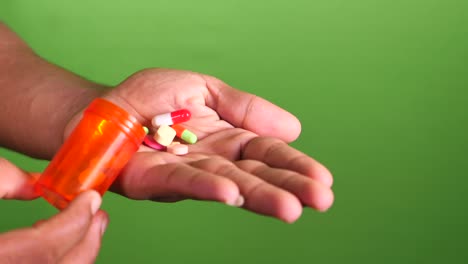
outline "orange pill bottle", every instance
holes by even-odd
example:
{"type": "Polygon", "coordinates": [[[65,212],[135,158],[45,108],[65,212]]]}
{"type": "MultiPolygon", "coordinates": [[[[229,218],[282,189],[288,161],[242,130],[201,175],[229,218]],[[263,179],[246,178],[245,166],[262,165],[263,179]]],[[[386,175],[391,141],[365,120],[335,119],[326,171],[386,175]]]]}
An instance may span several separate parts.
{"type": "Polygon", "coordinates": [[[95,99],[86,109],[80,122],[46,168],[38,181],[37,186],[43,198],[59,209],[64,209],[75,196],[84,191],[92,189],[103,195],[108,189],[126,164],[138,149],[146,134],[142,126],[135,118],[119,107],[112,103],[103,99],[95,99]]]}

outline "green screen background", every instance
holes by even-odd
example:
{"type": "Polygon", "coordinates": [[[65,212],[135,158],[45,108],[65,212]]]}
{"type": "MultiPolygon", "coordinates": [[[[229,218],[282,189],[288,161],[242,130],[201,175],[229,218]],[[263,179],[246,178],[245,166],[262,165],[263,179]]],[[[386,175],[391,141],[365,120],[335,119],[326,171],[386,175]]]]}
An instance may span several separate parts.
{"type": "MultiPolygon", "coordinates": [[[[173,204],[132,201],[111,193],[106,195],[103,207],[112,217],[97,263],[465,263],[468,259],[467,171],[468,145],[468,1],[442,0],[351,1],[347,0],[289,1],[245,0],[155,1],[35,1],[1,0],[0,17],[32,46],[44,58],[94,81],[115,85],[134,72],[146,67],[165,67],[192,70],[216,76],[238,88],[266,98],[297,115],[304,125],[301,137],[292,145],[325,163],[335,175],[336,203],[325,215],[307,209],[299,221],[291,225],[242,210],[210,202],[185,201],[173,204]]],[[[0,232],[29,225],[56,212],[53,208],[41,200],[30,202],[0,201],[0,232]]],[[[27,170],[42,170],[47,162],[34,160],[2,149],[0,154],[27,170]]]]}

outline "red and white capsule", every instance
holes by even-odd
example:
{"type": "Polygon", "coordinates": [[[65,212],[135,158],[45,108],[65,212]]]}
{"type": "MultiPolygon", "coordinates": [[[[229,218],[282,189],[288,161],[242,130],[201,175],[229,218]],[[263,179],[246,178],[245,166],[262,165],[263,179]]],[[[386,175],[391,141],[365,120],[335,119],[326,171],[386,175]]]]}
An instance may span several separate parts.
{"type": "Polygon", "coordinates": [[[155,116],[152,120],[152,125],[155,127],[159,127],[163,125],[171,125],[180,123],[188,121],[191,117],[191,114],[189,110],[185,109],[181,109],[172,112],[159,115],[155,116]]]}

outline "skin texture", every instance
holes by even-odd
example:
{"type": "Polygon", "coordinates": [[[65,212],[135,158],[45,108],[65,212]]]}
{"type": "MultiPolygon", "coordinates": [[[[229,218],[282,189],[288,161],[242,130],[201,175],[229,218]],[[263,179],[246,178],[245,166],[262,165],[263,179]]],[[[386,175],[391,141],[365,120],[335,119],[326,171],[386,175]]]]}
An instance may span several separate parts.
{"type": "MultiPolygon", "coordinates": [[[[183,125],[198,136],[198,143],[189,146],[189,154],[182,156],[152,150],[143,146],[133,157],[110,189],[131,199],[171,202],[187,199],[210,200],[242,207],[253,212],[271,216],[290,223],[298,219],[304,207],[310,207],[323,212],[332,205],[334,197],[331,188],[333,180],[330,172],[322,165],[307,155],[287,145],[301,134],[300,121],[290,113],[259,97],[233,88],[214,77],[192,72],[166,69],[147,69],[134,74],[113,89],[88,81],[40,58],[17,36],[0,22],[0,122],[7,125],[0,130],[0,145],[7,147],[34,157],[50,159],[80,120],[83,110],[95,97],[102,97],[115,103],[136,117],[143,124],[151,128],[151,119],[156,115],[184,108],[191,110],[192,119],[183,125]],[[34,131],[35,136],[30,138],[30,131],[34,131]]],[[[6,192],[4,198],[22,198],[6,192]]],[[[8,236],[20,236],[15,231],[8,236]]]]}

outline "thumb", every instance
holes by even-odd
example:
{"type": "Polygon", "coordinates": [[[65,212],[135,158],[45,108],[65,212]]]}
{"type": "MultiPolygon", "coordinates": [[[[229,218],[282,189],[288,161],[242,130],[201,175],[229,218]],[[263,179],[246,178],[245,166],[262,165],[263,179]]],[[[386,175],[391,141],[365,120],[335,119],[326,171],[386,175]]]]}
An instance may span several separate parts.
{"type": "MultiPolygon", "coordinates": [[[[107,221],[106,217],[97,215],[101,201],[100,195],[94,191],[88,191],[81,194],[64,210],[58,214],[47,220],[35,225],[31,228],[17,230],[1,235],[0,236],[0,258],[13,259],[15,263],[19,262],[30,263],[24,260],[34,260],[34,263],[56,263],[66,255],[70,251],[77,247],[87,235],[90,229],[96,221],[95,217],[99,217],[99,222],[107,221]]],[[[90,258],[95,258],[96,252],[90,250],[90,258]]],[[[86,255],[82,259],[88,259],[86,255]]],[[[100,249],[97,246],[96,250],[100,249]]]]}
{"type": "Polygon", "coordinates": [[[38,191],[35,190],[34,185],[40,175],[36,173],[28,173],[18,168],[7,160],[0,157],[0,199],[12,199],[29,200],[37,198],[39,195],[38,191]]]}
{"type": "Polygon", "coordinates": [[[301,122],[292,114],[270,102],[262,98],[246,92],[235,89],[218,79],[207,75],[203,75],[208,89],[211,96],[208,96],[207,105],[218,113],[220,117],[236,127],[240,127],[253,132],[261,136],[277,137],[286,142],[291,142],[297,139],[301,131],[301,122]],[[234,101],[235,107],[232,106],[234,101]]]}

